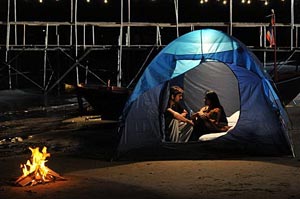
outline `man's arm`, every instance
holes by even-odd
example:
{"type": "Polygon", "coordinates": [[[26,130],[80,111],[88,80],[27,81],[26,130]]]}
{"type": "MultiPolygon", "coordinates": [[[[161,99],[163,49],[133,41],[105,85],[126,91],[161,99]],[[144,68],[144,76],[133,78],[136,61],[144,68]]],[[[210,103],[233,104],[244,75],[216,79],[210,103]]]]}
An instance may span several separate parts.
{"type": "Polygon", "coordinates": [[[192,125],[194,125],[193,121],[188,119],[183,115],[185,114],[181,114],[177,112],[170,108],[168,108],[167,111],[168,111],[172,114],[174,118],[180,121],[188,123],[192,125]]]}

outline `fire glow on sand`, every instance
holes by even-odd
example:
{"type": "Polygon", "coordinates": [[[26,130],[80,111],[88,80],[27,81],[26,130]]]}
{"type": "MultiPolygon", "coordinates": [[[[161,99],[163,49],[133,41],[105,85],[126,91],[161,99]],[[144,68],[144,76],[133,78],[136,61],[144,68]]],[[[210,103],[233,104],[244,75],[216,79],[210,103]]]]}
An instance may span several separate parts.
{"type": "Polygon", "coordinates": [[[45,165],[46,161],[47,163],[46,157],[50,157],[50,153],[47,153],[47,148],[44,146],[41,153],[39,150],[39,147],[33,148],[29,147],[32,153],[31,158],[30,160],[27,160],[26,164],[21,164],[20,166],[24,175],[21,176],[15,181],[16,185],[24,186],[31,185],[31,186],[42,183],[52,182],[56,180],[65,180],[65,178],[64,178],[46,166],[45,165]]]}

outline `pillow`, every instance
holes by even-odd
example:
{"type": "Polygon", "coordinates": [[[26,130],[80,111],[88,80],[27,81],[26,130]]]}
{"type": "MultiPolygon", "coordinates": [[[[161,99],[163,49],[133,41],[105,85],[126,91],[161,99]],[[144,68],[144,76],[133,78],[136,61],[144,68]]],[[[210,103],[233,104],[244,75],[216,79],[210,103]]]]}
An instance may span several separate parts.
{"type": "Polygon", "coordinates": [[[240,112],[241,111],[236,111],[236,112],[231,115],[232,116],[227,117],[229,127],[230,126],[235,126],[239,118],[240,112]]]}

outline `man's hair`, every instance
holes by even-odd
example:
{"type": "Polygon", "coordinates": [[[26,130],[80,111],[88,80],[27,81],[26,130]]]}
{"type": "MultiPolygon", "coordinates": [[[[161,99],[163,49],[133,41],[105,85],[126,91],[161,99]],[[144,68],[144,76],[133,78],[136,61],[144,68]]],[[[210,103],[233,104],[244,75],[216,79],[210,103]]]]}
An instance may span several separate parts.
{"type": "Polygon", "coordinates": [[[171,95],[175,96],[179,94],[183,94],[183,92],[184,92],[182,88],[178,86],[172,86],[170,89],[170,95],[171,95]]]}

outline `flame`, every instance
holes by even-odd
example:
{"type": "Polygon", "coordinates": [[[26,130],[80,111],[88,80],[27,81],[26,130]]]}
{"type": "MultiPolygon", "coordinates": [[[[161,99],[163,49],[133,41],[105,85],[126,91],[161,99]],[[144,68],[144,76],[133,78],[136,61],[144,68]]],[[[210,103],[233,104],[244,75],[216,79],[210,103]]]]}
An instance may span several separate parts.
{"type": "Polygon", "coordinates": [[[46,158],[49,157],[50,157],[50,153],[47,153],[47,148],[44,146],[42,150],[42,154],[39,150],[39,147],[33,148],[29,147],[32,153],[31,157],[31,161],[29,160],[27,160],[26,164],[21,164],[22,172],[23,170],[23,175],[24,177],[30,175],[28,174],[34,173],[34,176],[37,180],[38,179],[42,178],[44,181],[49,170],[45,165],[46,161],[47,162],[46,158]]]}
{"type": "Polygon", "coordinates": [[[33,148],[29,147],[32,153],[30,160],[27,160],[26,164],[21,164],[20,166],[23,172],[23,175],[19,177],[16,181],[16,184],[23,186],[30,185],[28,184],[34,185],[40,183],[48,182],[56,180],[56,179],[61,180],[65,180],[64,178],[54,171],[48,168],[45,164],[47,162],[46,158],[50,157],[50,153],[47,153],[47,149],[44,145],[42,152],[40,152],[39,147],[33,148]]]}

